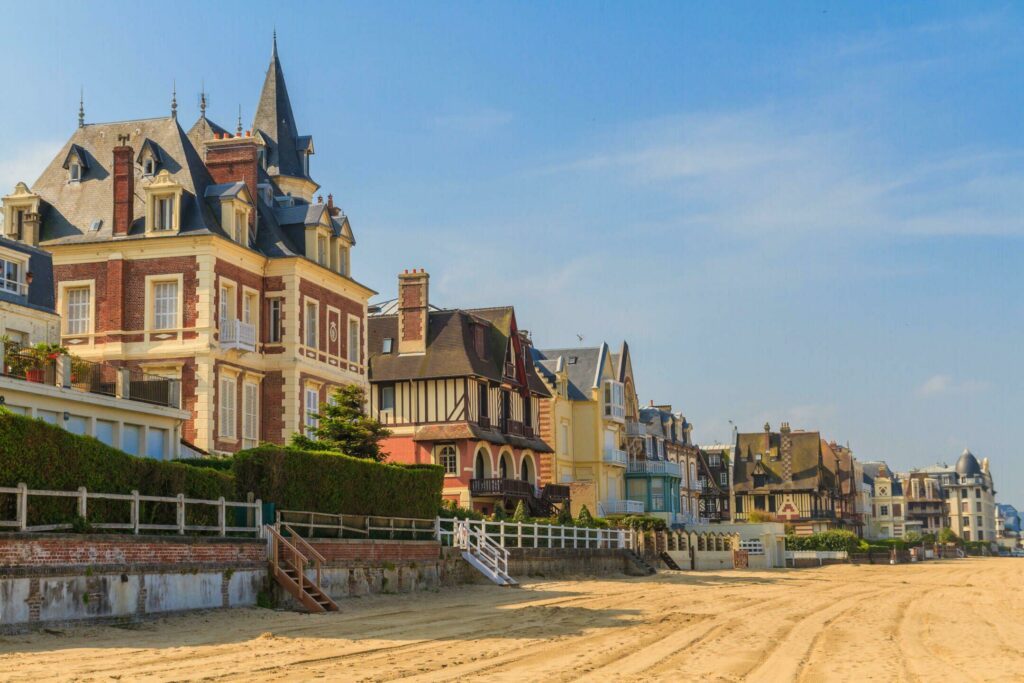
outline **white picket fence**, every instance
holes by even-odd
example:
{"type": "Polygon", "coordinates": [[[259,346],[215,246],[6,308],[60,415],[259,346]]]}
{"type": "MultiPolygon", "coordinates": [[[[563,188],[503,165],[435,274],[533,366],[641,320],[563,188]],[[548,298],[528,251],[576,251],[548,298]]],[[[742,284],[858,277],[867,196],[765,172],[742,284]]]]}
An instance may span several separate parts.
{"type": "Polygon", "coordinates": [[[28,488],[26,484],[20,483],[17,488],[0,487],[0,494],[14,494],[16,501],[16,516],[14,520],[0,520],[0,528],[10,528],[24,532],[68,530],[74,528],[71,523],[29,525],[30,500],[34,497],[67,498],[77,499],[76,515],[87,522],[91,528],[99,530],[128,530],[135,534],[147,531],[174,531],[181,535],[191,532],[214,532],[223,537],[229,533],[252,534],[262,538],[262,502],[258,499],[253,502],[226,501],[223,497],[213,500],[186,498],[183,493],[173,497],[140,495],[137,490],[127,494],[89,492],[84,486],[75,491],[33,490],[28,488]],[[128,522],[93,522],[88,519],[89,501],[128,501],[128,522]],[[175,524],[154,524],[141,522],[141,507],[142,503],[174,504],[176,512],[175,524]],[[211,506],[217,509],[217,522],[216,526],[187,524],[187,506],[211,506]],[[252,514],[246,514],[246,524],[242,526],[229,525],[228,510],[235,508],[252,510],[252,514]]]}
{"type": "Polygon", "coordinates": [[[824,560],[844,560],[848,559],[848,555],[847,551],[826,551],[804,550],[785,550],[785,556],[786,560],[806,559],[817,560],[820,562],[824,560]]]}
{"type": "Polygon", "coordinates": [[[623,529],[598,529],[537,523],[473,520],[458,520],[447,518],[437,518],[436,536],[444,545],[456,545],[453,538],[457,522],[465,521],[471,531],[486,535],[490,541],[503,548],[549,548],[632,549],[634,545],[634,532],[623,529]]]}

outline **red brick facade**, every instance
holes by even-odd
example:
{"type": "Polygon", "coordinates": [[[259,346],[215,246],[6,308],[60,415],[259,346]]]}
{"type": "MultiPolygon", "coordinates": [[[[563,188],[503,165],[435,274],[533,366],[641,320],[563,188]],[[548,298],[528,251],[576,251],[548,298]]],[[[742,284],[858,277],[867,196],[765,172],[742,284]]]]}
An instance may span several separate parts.
{"type": "Polygon", "coordinates": [[[0,537],[0,567],[38,567],[117,564],[177,564],[267,562],[266,545],[262,543],[219,541],[197,541],[193,539],[162,539],[130,538],[114,540],[62,535],[48,538],[36,538],[0,537]]]}
{"type": "MultiPolygon", "coordinates": [[[[258,171],[257,158],[257,143],[251,137],[234,139],[229,143],[220,143],[214,142],[207,145],[205,162],[212,179],[218,184],[236,182],[242,182],[246,184],[249,195],[254,201],[257,196],[258,171]]],[[[251,226],[255,220],[255,214],[251,212],[249,220],[251,226]]]]}
{"type": "Polygon", "coordinates": [[[113,148],[114,219],[112,230],[115,235],[127,235],[134,219],[134,151],[132,147],[124,145],[113,148]]]}

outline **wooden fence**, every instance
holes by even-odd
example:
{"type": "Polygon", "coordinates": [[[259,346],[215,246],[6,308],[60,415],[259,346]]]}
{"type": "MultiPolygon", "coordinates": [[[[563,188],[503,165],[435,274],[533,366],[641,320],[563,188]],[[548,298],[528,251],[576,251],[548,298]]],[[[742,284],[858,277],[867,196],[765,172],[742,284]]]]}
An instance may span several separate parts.
{"type": "Polygon", "coordinates": [[[301,511],[277,510],[277,525],[285,524],[308,537],[335,538],[371,538],[395,540],[432,540],[436,538],[436,521],[432,519],[387,517],[325,513],[301,511]]]}
{"type": "Polygon", "coordinates": [[[22,482],[16,488],[0,487],[0,494],[15,495],[16,516],[14,520],[0,520],[0,528],[11,528],[23,532],[35,532],[69,530],[75,528],[73,523],[58,523],[29,525],[30,498],[39,497],[77,499],[76,516],[92,529],[130,531],[135,534],[151,531],[172,531],[182,535],[192,532],[216,532],[220,537],[230,534],[251,534],[262,538],[262,502],[258,499],[253,502],[226,501],[223,497],[216,500],[192,499],[180,494],[176,496],[149,496],[133,491],[129,494],[120,494],[89,492],[84,486],[75,491],[31,490],[22,482]],[[89,521],[89,501],[129,501],[129,519],[125,522],[109,522],[89,521]],[[176,512],[174,524],[155,524],[142,522],[141,507],[143,503],[174,504],[176,512]],[[213,506],[217,514],[217,525],[187,524],[187,506],[213,506]],[[244,509],[253,511],[245,515],[245,524],[241,526],[229,524],[228,509],[244,509]]]}

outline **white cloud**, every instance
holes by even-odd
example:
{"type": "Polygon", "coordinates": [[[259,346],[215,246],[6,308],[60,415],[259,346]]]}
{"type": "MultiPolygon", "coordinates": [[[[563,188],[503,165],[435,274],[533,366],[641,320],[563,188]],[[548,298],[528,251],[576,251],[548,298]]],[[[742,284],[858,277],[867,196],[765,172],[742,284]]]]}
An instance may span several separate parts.
{"type": "Polygon", "coordinates": [[[969,379],[960,381],[956,381],[952,376],[945,374],[936,374],[929,378],[917,388],[916,392],[919,397],[926,398],[956,394],[974,394],[985,390],[990,386],[987,382],[969,379]]]}

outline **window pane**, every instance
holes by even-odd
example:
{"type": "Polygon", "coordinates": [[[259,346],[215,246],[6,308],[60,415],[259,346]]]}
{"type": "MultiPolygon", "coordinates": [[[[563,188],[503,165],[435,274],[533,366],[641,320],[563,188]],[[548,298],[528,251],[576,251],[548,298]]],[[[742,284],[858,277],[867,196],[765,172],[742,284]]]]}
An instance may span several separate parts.
{"type": "Polygon", "coordinates": [[[147,434],[146,453],[147,457],[162,460],[165,456],[165,446],[168,432],[164,429],[150,427],[147,434]]]}
{"type": "Polygon", "coordinates": [[[317,329],[318,325],[317,314],[317,305],[312,303],[306,303],[306,346],[313,348],[317,348],[317,329]]]}
{"type": "Polygon", "coordinates": [[[271,299],[269,303],[269,332],[270,342],[276,343],[281,341],[281,331],[280,327],[281,317],[281,299],[271,299]]]}
{"type": "Polygon", "coordinates": [[[88,288],[74,288],[66,290],[67,302],[67,329],[69,334],[83,334],[88,332],[89,324],[90,293],[88,288]]]}
{"type": "Polygon", "coordinates": [[[348,360],[355,363],[359,363],[360,331],[360,324],[358,320],[349,320],[348,350],[348,360]]]}
{"type": "Polygon", "coordinates": [[[132,455],[139,455],[141,442],[141,426],[125,424],[122,427],[122,443],[121,450],[132,455]]]}
{"type": "Polygon", "coordinates": [[[177,282],[164,282],[155,284],[154,291],[154,325],[155,329],[174,329],[178,327],[177,313],[178,309],[178,287],[177,282]]]}

